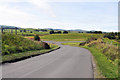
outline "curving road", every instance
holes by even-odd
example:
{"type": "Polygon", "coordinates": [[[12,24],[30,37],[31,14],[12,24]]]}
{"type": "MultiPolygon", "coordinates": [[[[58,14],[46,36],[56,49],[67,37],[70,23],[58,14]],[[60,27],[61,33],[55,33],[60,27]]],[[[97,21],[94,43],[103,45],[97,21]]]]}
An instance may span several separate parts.
{"type": "Polygon", "coordinates": [[[48,42],[51,43],[56,43],[60,45],[61,47],[61,48],[57,50],[46,54],[31,58],[21,61],[13,63],[2,65],[2,69],[3,73],[2,77],[5,78],[93,78],[93,72],[92,63],[91,54],[88,50],[83,48],[75,47],[65,45],[61,45],[59,44],[63,42],[48,42]]]}

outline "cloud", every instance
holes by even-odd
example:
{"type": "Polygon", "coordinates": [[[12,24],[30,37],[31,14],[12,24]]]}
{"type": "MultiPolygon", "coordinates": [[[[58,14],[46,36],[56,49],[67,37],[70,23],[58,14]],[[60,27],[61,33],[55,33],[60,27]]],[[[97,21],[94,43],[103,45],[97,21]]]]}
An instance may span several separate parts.
{"type": "Polygon", "coordinates": [[[39,8],[43,9],[46,14],[48,14],[52,17],[56,17],[53,11],[51,6],[49,5],[48,0],[27,0],[27,2],[32,4],[32,5],[37,7],[39,10],[39,8]]]}
{"type": "Polygon", "coordinates": [[[29,20],[30,22],[30,18],[31,19],[35,16],[30,14],[29,14],[25,12],[21,11],[18,9],[16,8],[18,7],[11,7],[7,4],[9,4],[9,2],[0,1],[0,25],[10,25],[19,26],[19,24],[23,24],[28,22],[29,20]]]}
{"type": "MultiPolygon", "coordinates": [[[[11,7],[11,4],[17,4],[21,2],[29,3],[34,7],[36,7],[38,11],[41,9],[43,9],[44,12],[46,12],[46,14],[51,16],[52,17],[56,17],[52,10],[51,6],[48,4],[46,0],[0,0],[0,25],[10,25],[26,27],[35,26],[35,23],[37,23],[33,21],[38,20],[36,15],[28,12],[27,11],[23,11],[22,7],[19,5],[15,6],[17,5],[12,5],[11,7]]],[[[25,7],[27,7],[26,5],[25,7]]]]}

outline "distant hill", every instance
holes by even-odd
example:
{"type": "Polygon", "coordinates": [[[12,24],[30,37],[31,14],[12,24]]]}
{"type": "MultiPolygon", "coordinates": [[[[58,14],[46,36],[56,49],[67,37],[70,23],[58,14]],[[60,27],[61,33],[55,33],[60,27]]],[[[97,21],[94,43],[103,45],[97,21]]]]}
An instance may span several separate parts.
{"type": "MultiPolygon", "coordinates": [[[[5,29],[11,29],[12,28],[12,29],[15,29],[16,28],[15,26],[6,26],[6,25],[0,25],[0,29],[1,27],[5,29]]],[[[17,28],[18,28],[18,27],[17,28]]]]}
{"type": "Polygon", "coordinates": [[[71,31],[82,32],[88,32],[86,30],[76,29],[74,30],[68,30],[71,31]]]}

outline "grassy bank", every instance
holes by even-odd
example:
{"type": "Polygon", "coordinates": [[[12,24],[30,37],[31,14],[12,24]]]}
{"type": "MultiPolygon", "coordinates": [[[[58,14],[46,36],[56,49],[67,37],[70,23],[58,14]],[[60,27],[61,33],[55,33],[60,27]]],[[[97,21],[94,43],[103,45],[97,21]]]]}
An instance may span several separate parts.
{"type": "MultiPolygon", "coordinates": [[[[11,61],[15,61],[13,60],[24,58],[30,56],[38,55],[51,51],[56,49],[60,47],[59,46],[54,44],[49,44],[51,48],[52,49],[45,49],[39,50],[29,51],[18,53],[14,53],[7,55],[2,56],[2,62],[11,61]]],[[[1,62],[0,61],[0,63],[1,63],[1,62]]]]}
{"type": "Polygon", "coordinates": [[[27,39],[19,35],[9,34],[2,34],[2,61],[0,61],[1,62],[2,62],[18,59],[23,58],[28,56],[35,55],[43,53],[48,52],[57,48],[58,48],[58,46],[54,44],[48,44],[42,41],[35,41],[27,39]]]}
{"type": "Polygon", "coordinates": [[[97,68],[100,74],[102,74],[104,77],[109,78],[117,78],[118,76],[118,47],[119,43],[114,40],[110,40],[105,38],[101,39],[93,40],[87,42],[82,46],[80,46],[80,43],[61,43],[64,45],[68,45],[81,47],[86,48],[91,51],[91,52],[95,59],[96,65],[97,63],[97,68]]]}
{"type": "Polygon", "coordinates": [[[34,41],[32,41],[21,36],[12,34],[3,34],[2,37],[2,55],[8,55],[9,54],[22,52],[34,50],[40,50],[45,49],[44,44],[44,42],[40,42],[38,43],[34,41]]]}

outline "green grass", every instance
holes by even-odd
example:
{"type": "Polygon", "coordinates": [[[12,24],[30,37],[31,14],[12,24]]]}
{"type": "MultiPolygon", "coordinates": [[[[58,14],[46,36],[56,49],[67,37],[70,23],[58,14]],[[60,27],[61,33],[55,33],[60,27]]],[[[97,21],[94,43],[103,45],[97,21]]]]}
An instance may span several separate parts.
{"type": "Polygon", "coordinates": [[[48,35],[40,36],[40,38],[44,40],[55,41],[84,41],[91,37],[91,36],[95,37],[99,37],[103,35],[101,34],[102,35],[98,34],[94,34],[80,33],[71,33],[67,34],[56,34],[48,35]]]}
{"type": "Polygon", "coordinates": [[[3,34],[2,37],[2,55],[6,55],[14,53],[23,52],[33,50],[39,50],[44,49],[43,42],[39,42],[39,43],[32,41],[21,36],[12,34],[3,34]]]}
{"type": "MultiPolygon", "coordinates": [[[[51,51],[51,50],[55,50],[55,49],[59,48],[59,46],[54,44],[49,44],[51,48],[52,49],[45,49],[32,51],[23,52],[19,53],[15,53],[7,55],[2,56],[2,62],[13,60],[25,57],[34,55],[39,54],[45,53],[51,51]]],[[[0,61],[0,63],[1,63],[1,62],[0,61]]]]}
{"type": "Polygon", "coordinates": [[[102,52],[97,49],[96,50],[96,46],[90,47],[84,46],[84,48],[86,48],[91,51],[91,52],[95,59],[97,63],[98,68],[100,72],[101,73],[103,73],[101,74],[107,78],[117,78],[118,76],[118,65],[115,65],[111,63],[112,61],[107,58],[102,52]]]}
{"type": "Polygon", "coordinates": [[[119,43],[117,41],[108,39],[109,38],[103,38],[103,41],[108,44],[114,45],[118,45],[119,43]]]}
{"type": "Polygon", "coordinates": [[[80,43],[76,42],[78,43],[75,42],[71,43],[61,43],[64,45],[68,45],[82,47],[87,49],[90,50],[95,59],[96,65],[97,63],[97,68],[100,74],[102,74],[104,77],[109,78],[117,78],[118,76],[118,50],[116,46],[113,45],[117,43],[118,46],[119,42],[118,44],[115,40],[112,40],[114,42],[112,42],[113,44],[112,45],[110,44],[111,42],[111,40],[110,40],[105,38],[105,39],[102,40],[107,43],[103,44],[105,43],[100,43],[99,40],[93,41],[83,46],[79,46],[80,43]],[[107,48],[109,49],[105,51],[106,48],[107,48]]]}

